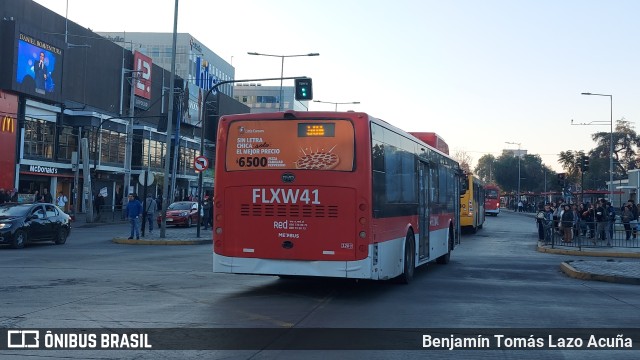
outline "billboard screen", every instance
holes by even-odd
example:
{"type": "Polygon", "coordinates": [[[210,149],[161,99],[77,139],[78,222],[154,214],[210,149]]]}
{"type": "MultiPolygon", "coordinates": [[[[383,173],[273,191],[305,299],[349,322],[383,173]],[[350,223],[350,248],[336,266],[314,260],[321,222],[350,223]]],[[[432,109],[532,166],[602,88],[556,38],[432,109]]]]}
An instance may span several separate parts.
{"type": "Polygon", "coordinates": [[[30,36],[20,33],[18,41],[17,56],[15,78],[15,90],[53,100],[59,101],[60,97],[62,74],[62,61],[63,53],[61,49],[52,45],[36,39],[30,36]]]}
{"type": "Polygon", "coordinates": [[[182,109],[183,113],[182,122],[187,123],[194,126],[201,127],[202,125],[200,120],[201,112],[201,107],[203,92],[201,88],[191,82],[187,82],[184,90],[183,97],[183,102],[182,109]]]}

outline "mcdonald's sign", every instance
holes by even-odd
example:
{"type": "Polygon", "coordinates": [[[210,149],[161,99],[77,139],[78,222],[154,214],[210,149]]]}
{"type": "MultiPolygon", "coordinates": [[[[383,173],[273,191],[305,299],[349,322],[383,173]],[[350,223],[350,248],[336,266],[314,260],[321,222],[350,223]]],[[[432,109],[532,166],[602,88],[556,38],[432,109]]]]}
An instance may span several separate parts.
{"type": "Polygon", "coordinates": [[[18,95],[0,90],[0,188],[14,188],[16,177],[16,165],[18,162],[16,158],[17,152],[17,138],[16,134],[18,131],[17,115],[18,109],[18,95]]]}
{"type": "Polygon", "coordinates": [[[4,116],[2,120],[2,124],[1,131],[2,132],[14,133],[16,128],[16,119],[8,116],[4,116]]]}

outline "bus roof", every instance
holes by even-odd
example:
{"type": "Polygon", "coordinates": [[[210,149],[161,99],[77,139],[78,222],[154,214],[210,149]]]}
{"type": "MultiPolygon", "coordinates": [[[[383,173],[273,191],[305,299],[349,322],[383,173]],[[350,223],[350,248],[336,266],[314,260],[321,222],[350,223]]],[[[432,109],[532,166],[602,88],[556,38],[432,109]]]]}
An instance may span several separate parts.
{"type": "Polygon", "coordinates": [[[429,145],[434,148],[435,148],[448,155],[449,153],[449,149],[448,145],[444,140],[444,139],[434,132],[410,132],[410,134],[421,140],[429,145]]]}

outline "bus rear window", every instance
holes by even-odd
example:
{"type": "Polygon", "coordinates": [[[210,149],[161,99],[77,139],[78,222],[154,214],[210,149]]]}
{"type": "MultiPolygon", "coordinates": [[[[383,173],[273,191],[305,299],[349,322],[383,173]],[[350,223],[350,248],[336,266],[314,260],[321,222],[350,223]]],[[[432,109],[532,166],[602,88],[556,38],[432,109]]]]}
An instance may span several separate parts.
{"type": "Polygon", "coordinates": [[[266,121],[236,121],[229,124],[226,148],[226,171],[234,171],[264,169],[299,170],[319,170],[352,171],[354,166],[354,129],[352,123],[347,120],[341,120],[321,121],[270,120],[266,121]]]}

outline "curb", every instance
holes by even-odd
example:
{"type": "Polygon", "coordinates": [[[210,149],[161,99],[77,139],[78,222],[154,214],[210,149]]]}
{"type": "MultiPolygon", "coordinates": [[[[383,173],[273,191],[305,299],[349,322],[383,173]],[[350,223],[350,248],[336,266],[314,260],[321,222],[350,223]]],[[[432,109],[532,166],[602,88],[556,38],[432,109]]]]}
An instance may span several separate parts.
{"type": "Polygon", "coordinates": [[[538,252],[563,255],[580,256],[603,257],[608,257],[631,258],[640,258],[640,253],[611,252],[586,251],[582,251],[565,249],[549,248],[543,247],[538,244],[537,249],[538,252]]]}
{"type": "Polygon", "coordinates": [[[632,278],[620,276],[596,274],[577,270],[570,264],[573,261],[569,261],[565,262],[562,262],[560,266],[561,271],[570,277],[583,280],[598,281],[627,284],[640,285],[640,278],[632,278]]]}
{"type": "MultiPolygon", "coordinates": [[[[92,228],[96,227],[107,226],[120,225],[129,224],[129,222],[107,222],[103,223],[98,222],[94,223],[86,223],[82,225],[78,225],[74,227],[77,228],[92,228]]],[[[73,227],[73,222],[72,225],[73,227]]]]}
{"type": "Polygon", "coordinates": [[[123,238],[113,238],[112,242],[119,244],[134,245],[193,245],[212,244],[212,239],[201,239],[179,240],[144,240],[146,239],[139,240],[123,238]]]}

